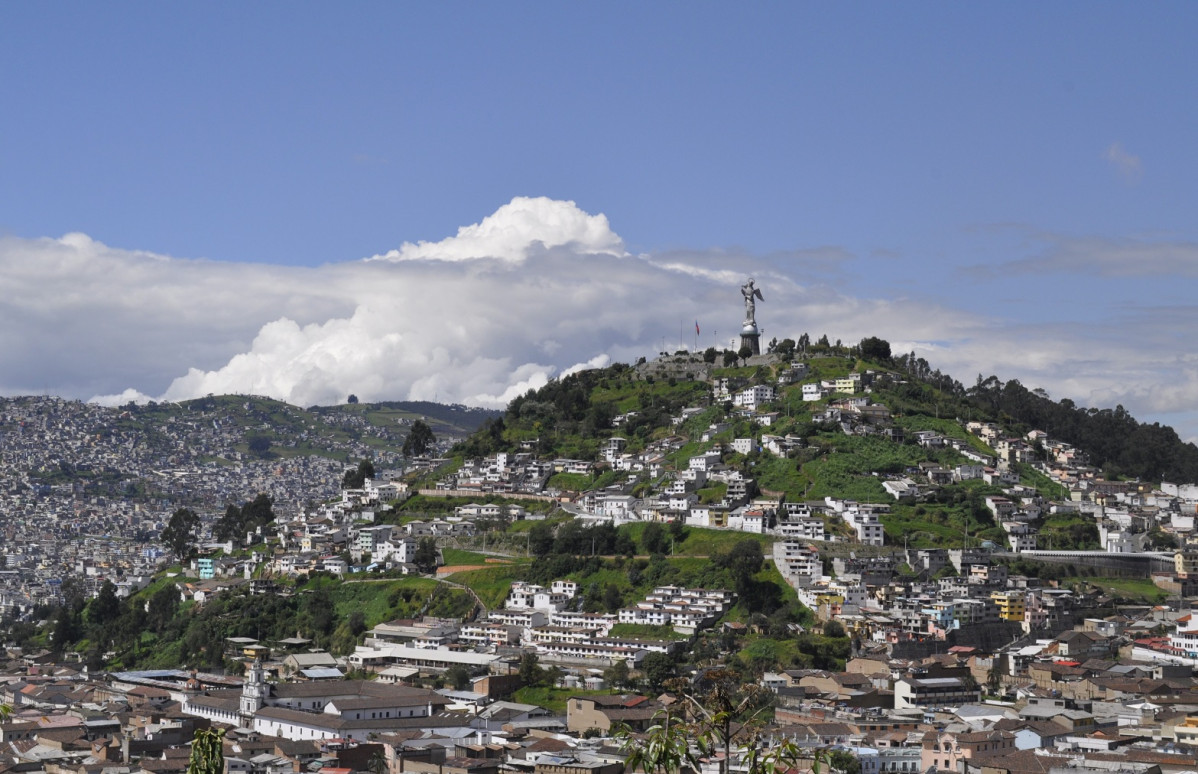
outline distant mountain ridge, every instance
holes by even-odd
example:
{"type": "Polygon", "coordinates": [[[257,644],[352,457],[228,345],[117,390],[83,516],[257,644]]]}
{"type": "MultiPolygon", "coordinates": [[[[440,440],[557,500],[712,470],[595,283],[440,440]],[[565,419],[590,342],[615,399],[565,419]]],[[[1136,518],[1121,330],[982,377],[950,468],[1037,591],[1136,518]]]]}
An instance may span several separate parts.
{"type": "MultiPolygon", "coordinates": [[[[403,467],[401,448],[415,421],[424,420],[445,447],[468,435],[498,412],[426,402],[360,403],[305,409],[267,398],[235,395],[206,397],[187,401],[107,407],[49,396],[0,397],[0,476],[23,486],[81,485],[83,492],[107,496],[145,498],[161,491],[161,471],[218,466],[290,471],[308,460],[330,468],[327,473],[310,472],[300,477],[326,497],[325,484],[335,491],[342,470],[370,457],[379,469],[403,467]]],[[[232,498],[251,499],[258,490],[232,491],[232,498]]]]}

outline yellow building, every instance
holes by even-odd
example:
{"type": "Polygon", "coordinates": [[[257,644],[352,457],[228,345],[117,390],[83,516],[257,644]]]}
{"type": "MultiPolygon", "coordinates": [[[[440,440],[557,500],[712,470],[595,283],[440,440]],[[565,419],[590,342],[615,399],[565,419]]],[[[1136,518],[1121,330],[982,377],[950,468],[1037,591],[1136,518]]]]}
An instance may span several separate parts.
{"type": "Polygon", "coordinates": [[[1175,737],[1177,742],[1189,745],[1198,744],[1198,716],[1186,716],[1183,721],[1176,722],[1174,727],[1175,737]]]}
{"type": "Polygon", "coordinates": [[[1000,619],[1010,621],[1023,621],[1025,616],[1025,599],[1023,594],[1018,592],[1002,592],[996,591],[991,594],[991,598],[997,605],[1000,619]]]}
{"type": "Polygon", "coordinates": [[[1198,575],[1198,551],[1190,550],[1180,551],[1175,553],[1175,572],[1178,576],[1187,577],[1198,575]]]}

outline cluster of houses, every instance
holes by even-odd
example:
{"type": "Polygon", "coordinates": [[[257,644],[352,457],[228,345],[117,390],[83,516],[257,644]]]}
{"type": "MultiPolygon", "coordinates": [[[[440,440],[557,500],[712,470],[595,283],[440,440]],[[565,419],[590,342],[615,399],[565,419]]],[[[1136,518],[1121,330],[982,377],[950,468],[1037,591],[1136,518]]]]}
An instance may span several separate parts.
{"type": "MultiPolygon", "coordinates": [[[[605,754],[603,743],[566,733],[566,717],[537,706],[504,700],[519,683],[518,676],[483,675],[465,691],[431,690],[396,679],[356,680],[307,678],[301,672],[270,674],[258,658],[251,658],[244,678],[168,669],[93,674],[50,663],[19,659],[0,670],[0,697],[12,711],[0,723],[0,766],[6,771],[58,774],[183,774],[188,771],[192,738],[200,728],[223,728],[223,771],[241,774],[351,773],[490,774],[518,770],[533,774],[621,774],[623,765],[605,754]]],[[[271,659],[273,648],[258,648],[255,655],[271,659]]],[[[232,651],[244,650],[244,644],[230,643],[232,651]]]]}
{"type": "MultiPolygon", "coordinates": [[[[207,724],[225,728],[226,771],[253,774],[336,771],[439,774],[524,771],[533,774],[623,774],[626,755],[613,737],[621,728],[642,734],[681,696],[613,693],[599,674],[616,659],[639,664],[638,653],[671,652],[675,641],[642,641],[610,636],[619,621],[668,625],[684,632],[704,614],[704,625],[718,620],[734,600],[729,591],[660,587],[616,615],[600,616],[570,610],[578,585],[563,579],[544,586],[514,583],[505,607],[476,622],[429,618],[381,623],[349,659],[337,659],[297,637],[266,645],[244,637],[229,640],[230,654],[246,659],[243,678],[168,669],[94,674],[51,663],[43,654],[16,658],[0,671],[0,698],[14,710],[0,725],[0,765],[15,771],[86,774],[183,773],[191,734],[207,724]],[[558,711],[507,699],[521,684],[520,660],[529,651],[568,670],[563,685],[576,690],[558,711]],[[472,675],[464,689],[422,687],[429,677],[459,669],[472,675]],[[344,679],[345,666],[375,671],[372,680],[344,679]]],[[[868,772],[1019,774],[1050,771],[1182,773],[1198,761],[1198,619],[1164,606],[1112,607],[1092,592],[1058,590],[1051,626],[1026,632],[1013,619],[1034,579],[1012,579],[1020,591],[995,602],[998,628],[980,621],[924,636],[870,637],[870,627],[888,615],[916,629],[934,600],[909,598],[889,615],[874,607],[874,601],[912,588],[881,582],[893,572],[889,557],[834,559],[834,581],[853,580],[867,593],[841,601],[808,599],[822,617],[846,627],[854,637],[853,654],[843,671],[797,668],[763,674],[752,689],[768,692],[773,719],[730,741],[727,759],[695,753],[705,774],[747,770],[757,745],[793,744],[801,771],[832,751],[847,753],[868,772]]],[[[960,583],[989,590],[993,601],[1003,574],[979,552],[909,551],[906,564],[926,570],[947,559],[960,583]]],[[[700,668],[690,676],[692,693],[702,695],[716,674],[700,668]]]]}
{"type": "Polygon", "coordinates": [[[1015,636],[1059,627],[1070,621],[1069,615],[1078,605],[1077,595],[1069,589],[1056,588],[1031,577],[1010,575],[1005,565],[994,563],[991,552],[975,549],[911,549],[902,554],[836,557],[827,574],[817,548],[810,542],[785,540],[774,543],[773,556],[780,573],[795,587],[800,600],[824,620],[837,620],[862,641],[885,643],[938,640],[943,641],[967,631],[976,634],[984,630],[977,627],[990,624],[1006,626],[998,636],[1015,636]]]}
{"type": "Polygon", "coordinates": [[[458,495],[485,494],[513,494],[536,495],[543,494],[550,478],[557,473],[566,473],[589,476],[595,473],[595,462],[570,459],[538,460],[535,454],[528,450],[515,453],[500,452],[486,458],[465,460],[458,469],[441,477],[436,484],[437,492],[458,495]]]}
{"type": "Polygon", "coordinates": [[[699,631],[715,624],[736,601],[732,591],[658,586],[642,600],[613,614],[587,613],[572,609],[579,588],[574,581],[557,580],[547,587],[520,581],[513,582],[503,608],[491,611],[471,623],[438,619],[402,624],[384,624],[376,627],[348,659],[354,667],[376,670],[404,667],[460,666],[469,670],[484,668],[494,671],[524,653],[535,653],[540,661],[584,672],[588,669],[600,671],[621,661],[635,670],[650,652],[676,653],[699,631]],[[680,637],[664,639],[640,634],[619,637],[611,632],[618,623],[669,628],[680,637]]]}
{"type": "MultiPolygon", "coordinates": [[[[143,586],[167,558],[167,551],[149,540],[161,531],[177,508],[187,506],[209,520],[222,513],[228,503],[249,499],[246,493],[264,493],[271,497],[277,514],[296,515],[307,501],[336,498],[344,464],[326,457],[300,455],[261,459],[245,453],[243,424],[231,418],[227,409],[197,405],[141,425],[133,413],[142,409],[114,409],[51,397],[0,398],[0,511],[5,515],[0,531],[0,613],[7,618],[23,618],[40,606],[61,602],[62,580],[70,578],[94,594],[107,579],[125,596],[143,586]]],[[[314,436],[327,424],[325,417],[283,407],[287,420],[311,425],[314,436]]],[[[346,454],[362,455],[370,449],[362,443],[330,437],[329,446],[346,454]]],[[[254,409],[248,400],[242,411],[254,409]]]]}

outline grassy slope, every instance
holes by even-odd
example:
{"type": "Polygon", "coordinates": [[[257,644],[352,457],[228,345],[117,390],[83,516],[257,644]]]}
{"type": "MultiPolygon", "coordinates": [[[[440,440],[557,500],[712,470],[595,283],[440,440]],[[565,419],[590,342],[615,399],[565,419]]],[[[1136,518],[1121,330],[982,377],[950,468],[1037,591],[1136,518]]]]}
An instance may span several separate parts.
{"type": "Polygon", "coordinates": [[[516,580],[524,580],[527,574],[527,565],[510,564],[456,573],[449,578],[454,582],[465,585],[472,589],[489,609],[495,609],[501,607],[509,592],[512,582],[516,580]]]}
{"type": "Polygon", "coordinates": [[[1063,584],[1088,584],[1099,587],[1112,596],[1122,597],[1135,601],[1141,601],[1152,604],[1160,604],[1167,600],[1168,594],[1148,579],[1122,578],[1088,577],[1072,577],[1064,579],[1063,584]]]}

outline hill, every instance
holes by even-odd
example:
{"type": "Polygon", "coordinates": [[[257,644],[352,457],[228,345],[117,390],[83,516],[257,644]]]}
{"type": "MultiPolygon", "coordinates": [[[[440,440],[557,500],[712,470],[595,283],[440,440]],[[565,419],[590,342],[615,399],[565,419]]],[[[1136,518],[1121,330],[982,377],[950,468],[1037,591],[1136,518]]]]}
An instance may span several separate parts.
{"type": "MultiPolygon", "coordinates": [[[[500,452],[530,452],[539,457],[590,460],[595,464],[590,474],[560,472],[548,479],[547,487],[578,493],[587,490],[666,502],[665,485],[699,453],[715,453],[722,468],[750,482],[752,490],[730,499],[725,473],[692,490],[699,504],[736,508],[756,493],[794,503],[831,499],[888,505],[881,517],[889,542],[921,547],[1009,541],[989,501],[1008,497],[1014,484],[1047,500],[1070,500],[1066,487],[1048,476],[1054,467],[1070,469],[1065,481],[1141,479],[1155,485],[1163,479],[1198,482],[1198,447],[1182,442],[1170,428],[1139,423],[1122,409],[1079,409],[1066,399],[1055,404],[1042,393],[990,377],[969,388],[912,356],[891,357],[887,341],[870,338],[853,347],[814,345],[805,352],[783,342],[773,353],[743,361],[733,353],[675,354],[648,368],[620,365],[573,374],[514,399],[502,417],[488,422],[452,450],[460,462],[500,452]],[[750,408],[733,404],[756,390],[765,403],[750,408]],[[1001,464],[1002,476],[982,480],[981,467],[1001,464]]],[[[1100,547],[1095,520],[1063,514],[1047,514],[1037,526],[1047,546],[1062,550],[1100,547]]],[[[850,527],[834,514],[826,519],[828,531],[850,537],[850,527]]],[[[1172,541],[1153,531],[1153,544],[1172,541]]]]}
{"type": "MultiPolygon", "coordinates": [[[[416,420],[425,420],[444,448],[469,435],[497,411],[423,403],[352,404],[304,409],[271,399],[248,396],[211,396],[177,403],[128,404],[117,409],[45,397],[0,397],[0,451],[8,450],[12,463],[6,473],[34,485],[53,486],[77,483],[96,494],[137,497],[155,489],[161,469],[187,470],[215,464],[229,468],[260,463],[282,463],[299,458],[321,458],[347,464],[369,456],[386,468],[399,463],[401,447],[416,420]]],[[[256,493],[248,491],[237,495],[250,498],[256,493]]]]}
{"type": "MultiPolygon", "coordinates": [[[[961,426],[966,420],[997,423],[1015,437],[1037,429],[1080,449],[1107,478],[1135,478],[1146,481],[1198,482],[1198,445],[1183,442],[1171,427],[1138,422],[1121,405],[1113,409],[1081,408],[1068,398],[1053,402],[1043,390],[1030,390],[1015,380],[1003,382],[992,375],[969,387],[912,355],[890,357],[888,342],[868,338],[856,346],[813,346],[805,353],[780,345],[773,357],[763,356],[750,366],[714,368],[718,353],[710,352],[707,371],[715,379],[732,379],[746,386],[771,383],[795,361],[808,365],[804,382],[845,378],[852,372],[872,371],[880,376],[869,392],[873,400],[888,407],[897,424],[909,430],[934,429],[964,436],[961,426]]],[[[514,399],[500,418],[487,421],[454,451],[467,457],[530,448],[543,455],[596,459],[604,442],[616,436],[626,439],[628,451],[639,451],[650,442],[681,431],[692,442],[694,431],[714,421],[727,421],[735,415],[730,406],[713,402],[709,385],[684,368],[678,369],[679,378],[643,378],[637,369],[619,363],[608,368],[578,372],[514,399]],[[680,426],[673,421],[686,406],[705,409],[680,426]]],[[[798,433],[808,440],[821,432],[812,410],[825,407],[828,401],[804,402],[797,384],[782,390],[772,408],[782,414],[780,424],[770,426],[770,434],[798,433]]],[[[698,356],[680,352],[672,358],[685,365],[699,360],[698,356]]],[[[876,462],[897,465],[904,461],[896,459],[876,462]]],[[[748,430],[744,422],[735,430],[748,430]]]]}

